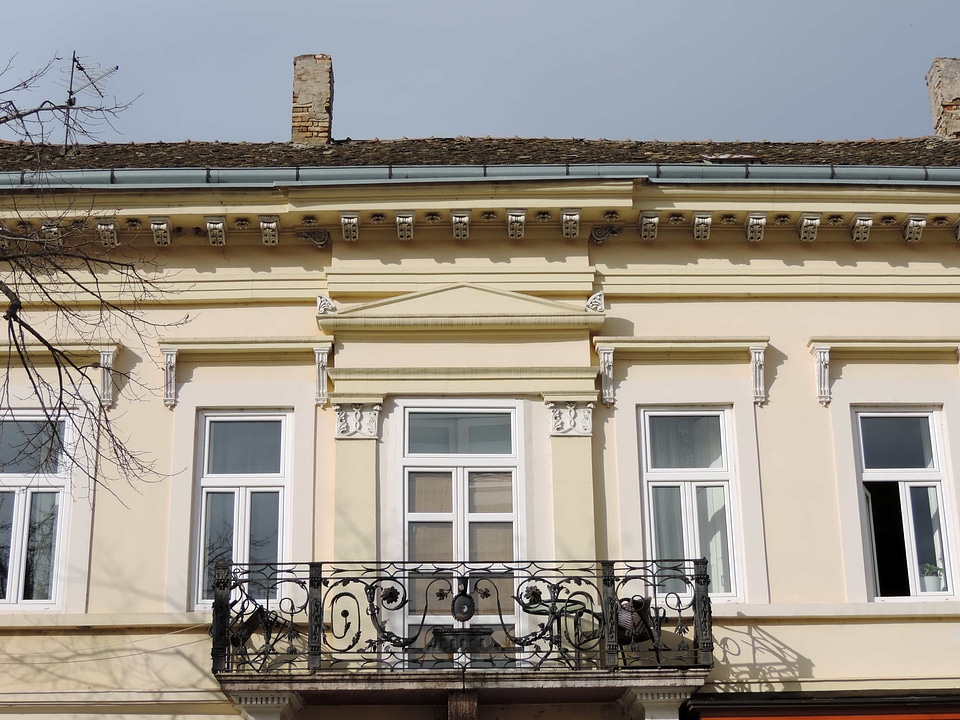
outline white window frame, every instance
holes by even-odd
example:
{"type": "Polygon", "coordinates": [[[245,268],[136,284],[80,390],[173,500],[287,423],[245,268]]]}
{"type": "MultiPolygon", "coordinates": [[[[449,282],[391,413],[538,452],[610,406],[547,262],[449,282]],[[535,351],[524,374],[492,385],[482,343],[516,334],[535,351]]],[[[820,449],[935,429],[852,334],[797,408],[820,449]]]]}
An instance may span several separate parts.
{"type": "Polygon", "coordinates": [[[233,563],[245,563],[249,561],[249,533],[251,494],[258,492],[275,492],[279,493],[278,514],[278,563],[284,562],[289,553],[288,524],[293,428],[291,412],[280,410],[238,410],[201,410],[197,426],[199,431],[197,458],[197,521],[195,549],[195,598],[198,606],[210,605],[213,597],[204,597],[205,571],[204,543],[207,518],[207,497],[212,493],[234,493],[233,521],[233,563]],[[279,421],[281,425],[280,452],[280,470],[275,473],[216,474],[208,472],[208,465],[211,424],[216,421],[239,422],[264,421],[279,421]]]}
{"type": "Polygon", "coordinates": [[[868,590],[876,601],[915,599],[937,599],[955,596],[950,527],[947,497],[948,487],[942,428],[942,410],[938,408],[854,407],[854,420],[855,451],[862,505],[864,541],[867,558],[868,590]],[[861,420],[865,417],[926,417],[929,430],[933,468],[866,469],[861,420]],[[871,498],[866,483],[895,483],[898,488],[910,595],[880,595],[878,560],[876,549],[871,498]],[[947,588],[940,591],[922,591],[910,490],[917,487],[935,488],[940,517],[940,527],[943,556],[940,560],[947,588]]]}
{"type": "MultiPolygon", "coordinates": [[[[409,522],[414,521],[452,521],[454,525],[453,563],[467,562],[468,541],[467,537],[473,514],[468,511],[467,485],[469,474],[476,471],[510,471],[512,477],[513,513],[478,513],[479,521],[501,522],[509,519],[513,526],[513,557],[500,559],[508,563],[526,557],[525,539],[524,474],[525,462],[523,408],[522,401],[498,400],[477,401],[413,400],[401,400],[397,403],[402,425],[399,435],[398,461],[397,506],[401,510],[403,561],[409,559],[409,522]],[[501,454],[409,453],[409,416],[416,412],[496,414],[509,413],[511,429],[511,452],[501,454]],[[408,483],[409,472],[452,471],[454,484],[452,512],[439,514],[409,512],[408,483]]],[[[466,625],[499,624],[499,618],[478,613],[466,625]]],[[[450,617],[437,618],[436,625],[448,625],[454,622],[450,617]]],[[[508,625],[512,618],[506,614],[503,619],[508,625]]],[[[426,618],[427,625],[431,624],[431,615],[426,618]]]]}
{"type": "Polygon", "coordinates": [[[737,512],[736,454],[733,447],[732,407],[726,407],[685,405],[676,407],[641,407],[639,411],[642,496],[646,508],[643,514],[646,547],[650,558],[657,559],[656,542],[656,523],[653,510],[653,493],[656,488],[678,488],[680,492],[684,553],[685,558],[707,557],[699,546],[696,495],[697,488],[720,487],[724,490],[724,503],[727,528],[727,550],[730,578],[730,590],[725,592],[718,588],[715,568],[708,566],[711,582],[710,595],[719,598],[735,598],[739,596],[741,584],[736,548],[739,524],[737,512]],[[694,417],[713,416],[719,418],[722,465],[718,468],[653,468],[649,418],[685,416],[694,417]]]}
{"type": "MultiPolygon", "coordinates": [[[[0,607],[41,608],[58,606],[63,602],[65,559],[68,550],[66,546],[66,529],[68,525],[69,504],[66,500],[71,478],[71,461],[68,453],[64,453],[59,460],[57,473],[0,473],[0,491],[14,493],[14,504],[12,518],[10,557],[5,598],[0,601],[0,607]],[[28,517],[33,497],[44,492],[57,494],[57,524],[54,541],[54,554],[50,598],[34,599],[23,599],[23,577],[26,560],[28,517]]],[[[9,410],[0,415],[0,422],[57,422],[62,424],[63,430],[62,444],[66,448],[72,447],[72,425],[64,418],[51,418],[41,410],[9,410]]]]}

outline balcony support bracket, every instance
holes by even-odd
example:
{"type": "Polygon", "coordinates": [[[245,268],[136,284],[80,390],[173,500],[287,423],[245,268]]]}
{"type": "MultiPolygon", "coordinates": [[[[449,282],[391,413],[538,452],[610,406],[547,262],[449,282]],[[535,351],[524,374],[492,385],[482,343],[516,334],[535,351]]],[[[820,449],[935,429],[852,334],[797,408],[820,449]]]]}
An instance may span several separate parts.
{"type": "Polygon", "coordinates": [[[627,690],[618,702],[625,716],[633,720],[678,720],[681,704],[690,698],[692,689],[680,688],[673,688],[653,690],[649,689],[632,688],[627,690]]]}
{"type": "Polygon", "coordinates": [[[298,694],[290,692],[246,692],[233,695],[231,699],[235,705],[243,711],[244,715],[252,720],[292,720],[302,708],[303,704],[298,694]]]}
{"type": "Polygon", "coordinates": [[[453,691],[448,694],[447,703],[447,720],[477,720],[477,714],[478,704],[476,692],[468,691],[453,691]]]}

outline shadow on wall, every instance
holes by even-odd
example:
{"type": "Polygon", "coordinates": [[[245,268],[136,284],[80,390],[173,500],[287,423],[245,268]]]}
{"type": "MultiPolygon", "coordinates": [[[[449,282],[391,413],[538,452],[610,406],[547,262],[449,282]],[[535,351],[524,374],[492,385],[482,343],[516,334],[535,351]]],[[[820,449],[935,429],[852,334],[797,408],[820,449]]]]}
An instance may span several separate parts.
{"type": "Polygon", "coordinates": [[[813,674],[813,661],[795,651],[766,630],[753,626],[742,628],[724,628],[727,636],[720,639],[715,648],[715,668],[714,675],[716,687],[724,692],[757,692],[787,690],[800,690],[800,681],[810,679],[813,674]]]}

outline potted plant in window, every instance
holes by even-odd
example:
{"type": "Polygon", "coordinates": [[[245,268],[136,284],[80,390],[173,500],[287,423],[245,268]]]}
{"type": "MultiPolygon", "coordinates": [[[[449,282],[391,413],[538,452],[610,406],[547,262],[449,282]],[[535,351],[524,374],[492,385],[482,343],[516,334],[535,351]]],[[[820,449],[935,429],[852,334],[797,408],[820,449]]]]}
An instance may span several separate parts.
{"type": "Polygon", "coordinates": [[[943,569],[932,563],[925,563],[920,566],[920,571],[923,589],[924,592],[939,592],[941,589],[941,579],[943,575],[943,569]]]}

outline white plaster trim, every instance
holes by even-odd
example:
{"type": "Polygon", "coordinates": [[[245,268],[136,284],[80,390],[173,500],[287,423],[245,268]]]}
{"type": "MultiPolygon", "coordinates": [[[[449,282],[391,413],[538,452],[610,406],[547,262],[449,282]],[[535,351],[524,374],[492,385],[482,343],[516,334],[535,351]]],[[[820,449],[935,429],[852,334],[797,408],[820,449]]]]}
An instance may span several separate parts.
{"type": "Polygon", "coordinates": [[[701,242],[709,239],[712,220],[712,215],[709,213],[698,212],[693,214],[691,228],[694,241],[701,242]]]}
{"type": "Polygon", "coordinates": [[[561,403],[547,400],[545,404],[551,411],[551,436],[575,436],[588,437],[592,436],[593,426],[592,412],[595,406],[595,402],[586,402],[568,401],[561,403]]]}
{"type": "Polygon", "coordinates": [[[396,211],[395,214],[398,239],[402,241],[408,241],[413,239],[414,227],[414,211],[396,211]]]}
{"type": "Polygon", "coordinates": [[[601,392],[601,399],[604,404],[609,405],[615,404],[616,398],[613,380],[614,366],[614,347],[597,347],[600,364],[601,392]]]}
{"type": "Polygon", "coordinates": [[[221,216],[215,216],[213,217],[205,217],[205,222],[210,244],[213,246],[221,246],[225,245],[225,217],[221,216]]]}
{"type": "Polygon", "coordinates": [[[332,405],[337,416],[335,437],[339,440],[354,439],[377,439],[379,435],[379,415],[382,408],[382,402],[372,403],[355,402],[351,403],[339,402],[332,405]]]}
{"type": "Polygon", "coordinates": [[[655,240],[658,232],[659,218],[659,212],[655,211],[643,211],[639,219],[639,225],[641,236],[641,240],[650,241],[655,240]]]}
{"type": "Polygon", "coordinates": [[[746,239],[750,242],[760,242],[763,238],[766,221],[766,215],[762,213],[751,213],[747,216],[745,225],[746,239]]]}
{"type": "Polygon", "coordinates": [[[851,237],[854,242],[866,242],[869,238],[870,233],[873,223],[873,215],[856,215],[853,219],[850,228],[851,237]]]}
{"type": "Polygon", "coordinates": [[[150,217],[148,222],[153,235],[154,241],[157,246],[165,247],[171,245],[171,230],[169,217],[150,217]]]}
{"type": "Polygon", "coordinates": [[[812,242],[816,239],[822,215],[810,213],[811,214],[803,214],[800,219],[798,226],[798,235],[801,242],[812,242]]]}
{"type": "Polygon", "coordinates": [[[119,244],[118,229],[116,218],[106,218],[97,220],[97,230],[101,243],[108,248],[114,247],[119,244]]]}
{"type": "Polygon", "coordinates": [[[470,210],[451,211],[452,226],[453,236],[454,240],[461,241],[467,240],[469,236],[470,210]]]}
{"type": "Polygon", "coordinates": [[[561,225],[563,238],[572,239],[578,237],[580,224],[580,209],[563,209],[561,212],[561,225]]]}
{"type": "Polygon", "coordinates": [[[359,213],[355,212],[341,212],[340,218],[343,240],[350,242],[358,241],[359,231],[359,213]]]}
{"type": "Polygon", "coordinates": [[[927,221],[925,215],[909,215],[903,227],[903,237],[906,242],[911,243],[919,242],[927,221]]]}
{"type": "Polygon", "coordinates": [[[818,401],[825,407],[829,405],[832,399],[830,385],[830,376],[829,369],[830,355],[831,347],[824,345],[817,345],[812,348],[812,352],[815,360],[815,366],[818,401]]]}
{"type": "Polygon", "coordinates": [[[754,403],[758,405],[764,404],[768,399],[766,391],[764,363],[764,355],[766,346],[751,346],[749,350],[751,357],[751,373],[753,384],[753,391],[754,403]]]}
{"type": "Polygon", "coordinates": [[[325,345],[314,347],[316,370],[316,405],[324,405],[328,398],[328,357],[333,344],[325,344],[325,345]]]}
{"type": "Polygon", "coordinates": [[[263,245],[268,246],[276,246],[279,242],[279,216],[259,216],[259,221],[263,245]]]}
{"type": "Polygon", "coordinates": [[[99,351],[100,379],[100,403],[102,407],[107,408],[113,406],[115,399],[115,389],[113,378],[114,361],[117,350],[115,349],[102,349],[99,351]]]}
{"type": "Polygon", "coordinates": [[[164,378],[164,396],[163,400],[166,407],[172,408],[176,406],[177,400],[176,371],[178,349],[172,348],[162,349],[163,356],[164,378]]]}
{"type": "Polygon", "coordinates": [[[525,222],[526,216],[526,211],[519,209],[511,209],[507,211],[507,226],[509,239],[522,239],[524,235],[525,222]]]}

